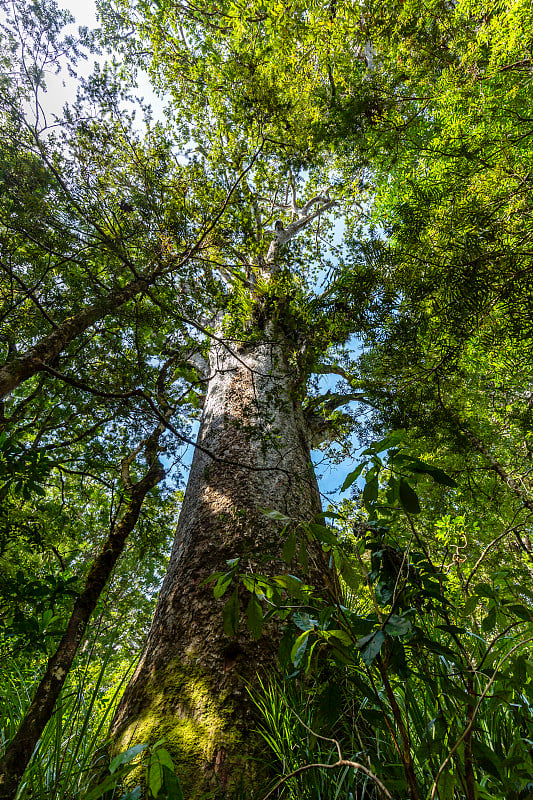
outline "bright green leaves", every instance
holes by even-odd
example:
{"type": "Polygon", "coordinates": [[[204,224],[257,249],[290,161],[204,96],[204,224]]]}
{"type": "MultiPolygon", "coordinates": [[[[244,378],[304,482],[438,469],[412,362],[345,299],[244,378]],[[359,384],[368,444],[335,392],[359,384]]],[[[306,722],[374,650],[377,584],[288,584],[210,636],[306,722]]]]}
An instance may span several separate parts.
{"type": "Polygon", "coordinates": [[[170,755],[166,749],[159,747],[150,754],[150,760],[148,768],[148,778],[147,782],[150,795],[158,800],[183,800],[183,794],[177,778],[174,772],[174,767],[170,755]]]}
{"type": "Polygon", "coordinates": [[[263,610],[259,601],[255,594],[251,594],[246,610],[247,628],[255,639],[259,639],[261,635],[263,623],[263,610]]]}
{"type": "Polygon", "coordinates": [[[382,439],[374,443],[368,448],[363,451],[363,455],[373,455],[382,453],[396,447],[402,443],[406,436],[406,431],[403,429],[399,429],[390,432],[382,439]]]}
{"type": "Polygon", "coordinates": [[[44,497],[46,493],[45,489],[48,482],[50,473],[54,466],[54,460],[46,453],[41,450],[25,447],[15,440],[7,438],[4,432],[0,436],[0,500],[4,500],[8,494],[15,496],[19,495],[25,500],[37,497],[44,497]]]}
{"type": "Polygon", "coordinates": [[[379,653],[382,646],[385,641],[385,633],[380,630],[359,639],[356,643],[361,652],[361,657],[364,663],[368,668],[372,663],[379,653]]]}
{"type": "Polygon", "coordinates": [[[309,637],[313,630],[309,629],[298,635],[295,641],[290,654],[291,660],[297,670],[300,666],[308,645],[309,637]]]}
{"type": "Polygon", "coordinates": [[[395,508],[400,508],[409,514],[419,514],[421,510],[419,498],[414,486],[421,476],[428,476],[437,484],[451,488],[457,488],[456,482],[439,467],[425,462],[411,454],[405,442],[407,433],[403,428],[392,432],[363,451],[362,455],[367,457],[346,478],[340,490],[344,491],[363,475],[365,481],[362,492],[362,503],[370,518],[388,517],[395,508]]]}
{"type": "MultiPolygon", "coordinates": [[[[97,800],[122,786],[125,779],[134,771],[138,771],[140,763],[142,769],[143,777],[147,792],[147,800],[184,800],[183,793],[178,779],[175,773],[173,762],[168,750],[163,747],[164,739],[150,746],[146,744],[135,745],[113,758],[109,766],[109,775],[99,784],[91,789],[83,800],[97,800]]],[[[138,786],[121,796],[121,800],[140,800],[142,787],[138,786]]]]}
{"type": "Polygon", "coordinates": [[[129,764],[133,759],[147,748],[147,744],[140,744],[131,747],[125,751],[122,752],[112,759],[109,765],[109,772],[112,774],[116,773],[117,769],[125,764],[129,764]]]}
{"type": "Polygon", "coordinates": [[[223,626],[224,632],[228,637],[232,637],[237,633],[239,622],[239,604],[238,589],[235,590],[225,604],[223,610],[223,626]]]}

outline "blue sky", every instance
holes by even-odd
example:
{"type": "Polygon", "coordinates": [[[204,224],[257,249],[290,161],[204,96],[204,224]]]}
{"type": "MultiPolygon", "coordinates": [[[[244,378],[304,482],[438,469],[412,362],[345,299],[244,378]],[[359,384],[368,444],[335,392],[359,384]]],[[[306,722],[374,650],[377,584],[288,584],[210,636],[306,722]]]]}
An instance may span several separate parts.
{"type": "MultiPolygon", "coordinates": [[[[331,497],[331,501],[338,501],[341,497],[338,491],[348,473],[354,469],[356,465],[352,458],[346,459],[339,464],[334,464],[324,461],[324,453],[315,450],[312,454],[313,461],[317,466],[317,473],[321,492],[331,497]]],[[[73,100],[75,96],[76,81],[61,73],[59,76],[49,75],[47,79],[48,89],[46,100],[46,108],[48,112],[60,115],[64,103],[73,100]]],[[[75,27],[79,25],[94,28],[97,24],[96,5],[94,0],[58,0],[58,5],[69,10],[76,19],[75,27]]],[[[151,90],[147,76],[141,74],[139,79],[138,94],[153,105],[156,112],[160,105],[158,100],[151,90]]],[[[337,376],[323,377],[323,391],[333,390],[338,380],[337,376]]],[[[79,73],[86,76],[92,71],[93,63],[90,59],[86,62],[81,62],[79,66],[79,73]]],[[[343,232],[343,226],[339,224],[336,239],[338,244],[343,232]]],[[[185,457],[183,463],[190,464],[193,452],[189,452],[185,457]]],[[[324,505],[328,504],[323,497],[324,505]]]]}

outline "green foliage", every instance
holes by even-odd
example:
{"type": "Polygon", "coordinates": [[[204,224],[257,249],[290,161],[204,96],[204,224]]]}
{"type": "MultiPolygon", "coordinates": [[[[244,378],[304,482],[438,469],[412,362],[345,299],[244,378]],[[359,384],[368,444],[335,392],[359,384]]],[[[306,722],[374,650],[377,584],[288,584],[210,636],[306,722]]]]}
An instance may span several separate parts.
{"type": "Polygon", "coordinates": [[[346,481],[355,481],[366,467],[365,487],[356,506],[349,502],[334,528],[319,521],[291,528],[286,517],[273,510],[264,513],[284,524],[285,560],[297,559],[297,538],[319,542],[337,571],[345,598],[334,601],[286,574],[272,577],[238,574],[236,562],[231,569],[247,591],[260,584],[272,611],[287,623],[280,649],[280,664],[287,677],[283,683],[265,686],[256,699],[264,720],[264,736],[276,757],[283,763],[287,795],[297,797],[348,796],[354,785],[369,792],[369,777],[349,769],[330,776],[329,771],[300,777],[299,767],[337,760],[336,739],[345,759],[365,763],[394,796],[430,796],[433,790],[448,798],[468,797],[472,784],[478,797],[520,798],[529,791],[532,765],[530,749],[533,673],[527,667],[533,633],[532,595],[509,566],[488,572],[481,558],[467,570],[459,553],[465,520],[448,514],[432,519],[429,504],[420,501],[411,483],[439,492],[461,488],[443,469],[414,455],[403,431],[396,431],[363,451],[363,461],[346,481]],[[305,674],[313,677],[306,689],[297,692],[294,680],[305,674]],[[325,720],[320,699],[327,695],[329,718],[325,720]],[[432,540],[424,531],[433,524],[437,534],[432,540]],[[334,743],[323,750],[323,735],[334,743]]]}
{"type": "MultiPolygon", "coordinates": [[[[142,641],[165,563],[177,502],[172,495],[181,478],[176,441],[184,444],[201,403],[202,383],[190,357],[206,352],[217,318],[226,337],[253,344],[273,325],[286,344],[297,396],[318,387],[311,374],[328,372],[327,361],[371,411],[350,422],[369,446],[341,486],[353,494],[338,512],[304,523],[274,510],[264,512],[282,528],[281,560],[274,576],[258,574],[236,558],[212,578],[226,636],[246,630],[257,641],[274,617],[286,623],[279,656],[286,680],[256,699],[265,717],[264,736],[284,771],[336,758],[336,749],[312,731],[337,739],[346,757],[367,764],[395,796],[521,800],[531,795],[531,594],[532,428],[531,181],[531,8],[524,0],[487,7],[477,0],[410,2],[284,4],[202,2],[193,7],[122,1],[107,12],[106,29],[129,57],[124,71],[148,65],[155,83],[172,97],[170,119],[154,125],[146,109],[141,133],[121,104],[128,94],[111,68],[100,69],[80,86],[80,98],[52,127],[27,115],[28,98],[40,98],[47,71],[66,61],[73,68],[84,43],[62,33],[68,18],[51,3],[11,5],[1,28],[0,252],[0,341],[5,368],[17,371],[23,354],[88,308],[101,309],[115,291],[142,277],[143,290],[95,319],[8,396],[1,410],[0,466],[1,656],[11,659],[4,678],[8,738],[37,676],[61,636],[77,585],[129,494],[123,466],[137,476],[146,464],[133,458],[169,403],[177,411],[162,442],[169,483],[146,501],[134,539],[98,609],[100,636],[93,651],[100,660],[117,623],[121,629],[117,663],[142,641]],[[344,247],[335,246],[332,224],[323,218],[284,249],[271,276],[263,269],[275,215],[287,226],[295,214],[288,203],[290,182],[303,197],[329,184],[347,214],[344,247]],[[302,579],[317,548],[335,571],[343,597],[325,597],[302,579]],[[356,364],[348,350],[354,334],[364,337],[364,351],[356,364]],[[23,46],[28,70],[13,68],[23,46]]],[[[98,689],[88,698],[72,678],[28,771],[20,798],[82,795],[106,714],[98,689]]],[[[182,798],[168,754],[160,746],[124,752],[112,761],[101,792],[132,775],[142,754],[143,779],[152,796],[182,798]]],[[[347,766],[338,771],[310,769],[285,781],[293,798],[377,796],[371,778],[347,766]]],[[[342,451],[348,451],[346,414],[336,425],[342,451]]],[[[343,383],[328,400],[347,394],[343,383]]]]}
{"type": "MultiPolygon", "coordinates": [[[[43,733],[39,745],[25,774],[23,783],[17,796],[18,800],[53,798],[57,800],[67,797],[83,798],[99,765],[96,755],[105,743],[108,725],[128,672],[123,663],[117,671],[109,670],[109,653],[100,665],[85,657],[72,674],[57,704],[54,714],[43,733]]],[[[35,676],[27,666],[20,667],[20,661],[5,659],[2,682],[1,735],[2,750],[7,745],[25,711],[32,695],[35,676]]]]}
{"type": "MultiPolygon", "coordinates": [[[[161,741],[151,745],[136,745],[112,758],[107,767],[108,728],[115,708],[131,670],[123,663],[113,665],[110,652],[105,654],[100,664],[96,663],[90,649],[87,655],[73,672],[65,687],[24,776],[17,800],[62,800],[66,797],[77,800],[95,800],[103,796],[131,800],[141,797],[141,786],[133,788],[128,778],[132,772],[148,787],[150,800],[182,800],[182,793],[170,758],[161,741]],[[142,774],[139,775],[139,757],[142,753],[142,774]]],[[[0,742],[4,750],[24,714],[32,693],[34,676],[28,671],[22,673],[16,661],[4,661],[2,688],[0,742]]]]}

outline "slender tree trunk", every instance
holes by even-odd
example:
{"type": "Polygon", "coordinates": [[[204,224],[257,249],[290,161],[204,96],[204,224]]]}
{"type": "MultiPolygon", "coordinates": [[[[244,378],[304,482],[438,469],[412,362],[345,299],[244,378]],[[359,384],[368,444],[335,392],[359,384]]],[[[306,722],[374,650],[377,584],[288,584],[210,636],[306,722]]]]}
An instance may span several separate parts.
{"type": "Polygon", "coordinates": [[[81,593],[76,600],[64,634],[55,652],[51,657],[28,710],[0,762],[0,800],[14,800],[22,777],[47,723],[51,718],[56,703],[65,683],[92,614],[117,561],[124,549],[128,537],[136,525],[146,495],[165,475],[164,469],[154,453],[161,429],[157,429],[149,440],[154,456],[146,475],[130,488],[131,498],[124,514],[110,532],[99,554],[91,566],[81,593]]]}
{"type": "MultiPolygon", "coordinates": [[[[233,353],[219,344],[210,353],[210,380],[198,437],[199,447],[195,452],[169,566],[140,663],[124,695],[113,722],[114,746],[120,750],[136,742],[151,742],[164,738],[174,760],[187,800],[197,799],[212,791],[217,798],[233,797],[243,791],[250,798],[261,779],[261,763],[252,759],[261,755],[253,709],[247,694],[246,682],[254,683],[258,670],[264,674],[275,669],[280,630],[273,622],[265,626],[263,636],[256,642],[242,627],[233,639],[223,633],[221,609],[227,597],[214,601],[212,587],[201,583],[215,571],[227,570],[226,561],[239,556],[243,567],[265,573],[288,571],[280,559],[281,543],[280,524],[266,518],[260,509],[274,508],[297,520],[310,519],[320,508],[318,489],[310,461],[305,424],[293,386],[293,371],[288,363],[281,338],[234,347],[233,353]]],[[[323,580],[320,552],[312,553],[309,582],[323,580]]]]}

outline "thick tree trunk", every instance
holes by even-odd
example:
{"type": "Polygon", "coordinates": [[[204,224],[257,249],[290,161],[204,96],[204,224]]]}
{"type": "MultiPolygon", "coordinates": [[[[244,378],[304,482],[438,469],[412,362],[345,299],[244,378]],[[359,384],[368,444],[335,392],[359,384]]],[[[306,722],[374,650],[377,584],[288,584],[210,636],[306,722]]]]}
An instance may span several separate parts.
{"type": "MultiPolygon", "coordinates": [[[[279,524],[265,517],[259,509],[274,508],[297,520],[310,519],[320,508],[318,489],[311,465],[306,430],[281,340],[237,347],[232,354],[223,344],[213,348],[210,357],[211,375],[197,442],[202,449],[196,448],[169,566],[140,663],[124,695],[113,723],[114,747],[120,751],[134,742],[151,742],[164,738],[174,760],[188,800],[199,798],[211,790],[216,797],[252,796],[260,781],[261,764],[253,759],[262,749],[254,732],[256,725],[245,682],[254,682],[258,670],[264,675],[275,668],[280,629],[270,623],[257,642],[242,629],[232,640],[223,633],[221,609],[227,597],[215,601],[211,585],[200,585],[213,572],[227,569],[226,561],[240,555],[243,567],[262,572],[288,570],[279,558],[282,542],[279,524]]],[[[318,552],[310,568],[309,582],[316,582],[323,575],[318,552]]]]}

